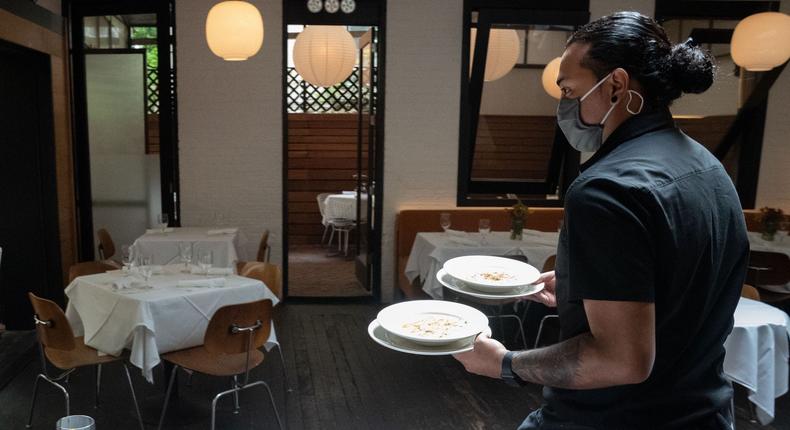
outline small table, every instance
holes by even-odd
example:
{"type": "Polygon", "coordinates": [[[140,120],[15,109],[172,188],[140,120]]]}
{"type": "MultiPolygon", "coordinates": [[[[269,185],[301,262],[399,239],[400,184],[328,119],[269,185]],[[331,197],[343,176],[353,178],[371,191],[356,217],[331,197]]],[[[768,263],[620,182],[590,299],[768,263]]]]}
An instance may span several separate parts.
{"type": "Polygon", "coordinates": [[[410,253],[405,270],[405,274],[410,283],[419,278],[422,283],[422,289],[433,298],[439,299],[443,298],[442,285],[436,280],[436,275],[446,261],[456,257],[468,255],[491,255],[495,256],[518,255],[526,256],[528,263],[541,270],[550,256],[555,255],[559,238],[559,232],[543,232],[535,230],[523,230],[523,240],[510,240],[510,232],[493,232],[486,235],[486,243],[482,244],[482,239],[479,233],[469,233],[463,236],[463,244],[455,236],[445,233],[421,232],[417,234],[410,253]]]}
{"type": "MultiPolygon", "coordinates": [[[[342,194],[331,194],[326,197],[325,202],[325,217],[327,220],[336,219],[357,220],[357,193],[344,193],[342,194]]],[[[363,193],[360,198],[362,202],[361,213],[361,219],[364,220],[367,214],[367,194],[363,193]]]]}
{"type": "Polygon", "coordinates": [[[774,419],[774,399],[788,392],[788,336],[790,332],[790,319],[786,313],[779,309],[763,303],[745,298],[741,298],[734,314],[734,328],[724,344],[726,352],[723,367],[725,376],[734,382],[746,387],[749,392],[748,399],[755,405],[757,417],[762,424],[767,424],[774,419]]]}
{"type": "MultiPolygon", "coordinates": [[[[149,382],[153,382],[152,370],[160,361],[160,354],[201,345],[209,321],[217,309],[223,306],[268,299],[277,305],[278,299],[262,282],[254,279],[233,275],[225,277],[225,286],[220,288],[192,287],[178,287],[178,280],[195,279],[207,279],[203,276],[179,273],[180,266],[168,266],[163,269],[163,274],[151,276],[150,283],[154,288],[146,290],[134,289],[114,290],[112,282],[125,276],[121,271],[78,277],[64,290],[69,299],[66,315],[77,337],[84,335],[85,344],[103,353],[117,356],[126,348],[131,349],[130,362],[141,369],[143,375],[149,382]]],[[[266,346],[267,350],[278,344],[273,325],[266,346]]]]}
{"type": "Polygon", "coordinates": [[[165,233],[152,230],[139,237],[134,243],[135,249],[144,255],[152,257],[152,264],[161,265],[180,263],[179,244],[184,242],[192,244],[192,262],[197,264],[197,256],[202,252],[212,251],[213,259],[212,265],[216,267],[233,268],[240,258],[237,251],[240,239],[237,228],[184,227],[172,229],[165,233]]]}

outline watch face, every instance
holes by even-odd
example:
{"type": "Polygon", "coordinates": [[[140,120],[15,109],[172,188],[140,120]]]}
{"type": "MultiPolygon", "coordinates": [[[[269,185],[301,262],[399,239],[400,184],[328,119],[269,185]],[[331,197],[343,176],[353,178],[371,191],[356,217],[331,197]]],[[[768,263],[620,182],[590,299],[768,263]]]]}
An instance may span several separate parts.
{"type": "Polygon", "coordinates": [[[339,5],[339,0],[325,0],[324,4],[324,8],[326,12],[331,13],[335,13],[339,10],[340,4],[339,5]]]}
{"type": "Polygon", "coordinates": [[[340,6],[343,13],[349,14],[353,12],[355,10],[356,6],[355,0],[342,0],[340,6]]]}
{"type": "Polygon", "coordinates": [[[321,1],[322,0],[308,0],[307,3],[307,7],[309,11],[313,13],[317,13],[321,11],[323,5],[321,1]]]}

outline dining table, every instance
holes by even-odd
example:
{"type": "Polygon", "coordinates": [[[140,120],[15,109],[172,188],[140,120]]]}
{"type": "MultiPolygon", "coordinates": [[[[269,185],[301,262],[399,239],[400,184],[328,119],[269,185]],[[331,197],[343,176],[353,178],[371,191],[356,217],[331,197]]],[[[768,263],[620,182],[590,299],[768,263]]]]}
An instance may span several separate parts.
{"type": "MultiPolygon", "coordinates": [[[[357,220],[357,205],[358,193],[354,191],[345,191],[337,194],[329,194],[324,200],[325,207],[324,212],[325,221],[334,219],[357,220]]],[[[367,215],[367,201],[368,197],[366,193],[362,193],[359,198],[362,203],[361,208],[361,219],[365,219],[367,215]]]]}
{"type": "MultiPolygon", "coordinates": [[[[128,349],[130,363],[141,369],[142,374],[149,382],[153,382],[153,369],[160,361],[160,354],[202,345],[208,322],[216,311],[224,306],[267,299],[276,305],[279,298],[260,280],[233,275],[221,275],[185,273],[185,265],[165,266],[152,266],[152,274],[147,282],[133,270],[118,270],[75,278],[66,288],[65,293],[68,298],[66,314],[76,336],[84,336],[84,343],[103,354],[118,356],[128,349]]],[[[279,343],[273,325],[265,346],[267,351],[279,343]]]]}
{"type": "Polygon", "coordinates": [[[771,422],[775,415],[775,399],[788,392],[788,337],[790,333],[790,319],[785,312],[773,306],[757,301],[741,297],[734,313],[734,327],[723,345],[726,351],[723,366],[724,375],[733,382],[745,387],[748,391],[748,400],[754,404],[757,418],[764,425],[771,422]]]}
{"type": "Polygon", "coordinates": [[[443,287],[435,276],[446,262],[452,258],[469,255],[512,256],[516,255],[526,257],[528,263],[541,270],[549,257],[556,254],[559,233],[534,230],[523,230],[521,241],[510,239],[510,232],[491,232],[487,234],[452,231],[448,232],[419,232],[416,236],[405,269],[405,275],[410,282],[420,279],[423,291],[433,298],[443,299],[443,287]]]}
{"type": "MultiPolygon", "coordinates": [[[[772,240],[765,240],[760,232],[749,232],[748,237],[751,251],[758,251],[784,254],[790,257],[790,236],[784,231],[778,231],[772,240]]],[[[783,285],[760,285],[758,287],[779,293],[790,293],[790,282],[783,285]]],[[[790,267],[785,269],[790,271],[790,267]]]]}
{"type": "Polygon", "coordinates": [[[191,248],[192,262],[197,262],[197,257],[203,253],[210,252],[212,256],[212,267],[234,268],[236,262],[242,260],[243,256],[239,255],[243,246],[243,239],[237,227],[179,227],[178,228],[150,229],[144,234],[135,240],[133,245],[136,253],[152,258],[152,264],[159,265],[174,264],[180,262],[180,244],[185,243],[189,244],[191,248]]]}

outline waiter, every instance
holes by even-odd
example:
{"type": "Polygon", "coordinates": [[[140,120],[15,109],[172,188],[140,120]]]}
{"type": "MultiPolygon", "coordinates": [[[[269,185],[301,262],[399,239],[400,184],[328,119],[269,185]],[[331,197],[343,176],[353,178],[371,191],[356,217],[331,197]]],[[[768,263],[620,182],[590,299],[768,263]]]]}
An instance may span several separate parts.
{"type": "Polygon", "coordinates": [[[731,330],[748,260],[748,245],[742,208],[732,182],[722,166],[709,151],[675,127],[668,106],[683,93],[703,93],[713,82],[714,66],[710,56],[689,42],[673,46],[655,20],[634,12],[618,12],[585,25],[570,37],[563,55],[557,82],[563,92],[557,112],[558,123],[573,148],[595,153],[566,192],[564,223],[557,252],[556,271],[541,275],[547,288],[532,299],[557,308],[561,327],[561,342],[544,348],[525,351],[509,351],[497,341],[480,335],[472,352],[455,355],[469,372],[506,380],[512,384],[536,383],[544,385],[545,404],[526,418],[519,429],[632,429],[645,428],[732,429],[729,405],[733,390],[723,375],[724,342],[731,330]]]}

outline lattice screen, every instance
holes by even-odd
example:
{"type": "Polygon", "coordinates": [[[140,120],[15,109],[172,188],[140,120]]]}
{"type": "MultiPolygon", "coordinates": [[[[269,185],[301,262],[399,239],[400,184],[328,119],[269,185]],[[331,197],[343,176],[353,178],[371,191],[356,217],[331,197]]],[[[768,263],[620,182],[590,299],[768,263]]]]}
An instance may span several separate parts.
{"type": "MultiPolygon", "coordinates": [[[[289,113],[340,113],[357,112],[359,91],[359,74],[357,67],[346,80],[332,87],[326,88],[315,86],[303,80],[294,67],[289,67],[287,83],[287,105],[289,113]]],[[[363,106],[367,106],[370,102],[369,87],[365,86],[363,90],[363,106]]]]}

